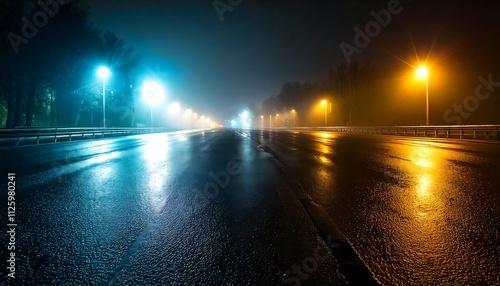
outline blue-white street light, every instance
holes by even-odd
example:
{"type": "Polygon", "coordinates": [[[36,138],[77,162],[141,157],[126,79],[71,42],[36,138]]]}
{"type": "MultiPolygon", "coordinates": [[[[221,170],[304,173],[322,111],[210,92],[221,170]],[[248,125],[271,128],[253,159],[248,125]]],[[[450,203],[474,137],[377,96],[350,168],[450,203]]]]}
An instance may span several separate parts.
{"type": "Polygon", "coordinates": [[[143,96],[146,101],[150,104],[150,113],[151,127],[153,124],[153,105],[158,103],[164,100],[165,94],[163,87],[157,82],[155,81],[146,81],[143,87],[143,96]]]}
{"type": "Polygon", "coordinates": [[[105,81],[110,75],[110,71],[109,69],[105,67],[102,67],[98,69],[97,73],[102,79],[102,87],[103,105],[103,127],[106,127],[105,102],[105,81]]]}

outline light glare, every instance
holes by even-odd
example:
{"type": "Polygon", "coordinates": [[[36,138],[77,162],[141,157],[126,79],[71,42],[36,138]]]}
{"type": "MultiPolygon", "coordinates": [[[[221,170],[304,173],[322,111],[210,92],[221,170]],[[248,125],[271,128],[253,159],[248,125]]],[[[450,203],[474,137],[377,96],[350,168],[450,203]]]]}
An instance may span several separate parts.
{"type": "Polygon", "coordinates": [[[106,79],[110,76],[110,70],[108,68],[104,67],[100,67],[97,72],[97,73],[101,78],[106,79]]]}
{"type": "Polygon", "coordinates": [[[145,99],[147,101],[152,105],[160,102],[164,100],[164,96],[165,96],[163,88],[160,84],[155,81],[146,81],[143,87],[143,96],[145,99]]]}
{"type": "Polygon", "coordinates": [[[427,78],[428,76],[428,71],[426,67],[421,67],[417,69],[416,74],[419,78],[427,78]]]}

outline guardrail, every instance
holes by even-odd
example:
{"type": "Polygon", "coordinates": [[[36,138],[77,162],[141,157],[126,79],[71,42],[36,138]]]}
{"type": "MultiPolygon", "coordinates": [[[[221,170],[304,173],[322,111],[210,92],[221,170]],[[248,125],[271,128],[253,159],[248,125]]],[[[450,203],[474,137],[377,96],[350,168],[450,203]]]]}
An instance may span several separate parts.
{"type": "Polygon", "coordinates": [[[8,129],[0,130],[0,146],[4,147],[9,146],[17,146],[30,144],[51,143],[66,141],[80,140],[129,135],[164,132],[174,131],[178,129],[166,128],[41,128],[37,129],[31,128],[17,128],[15,129],[8,129]]]}
{"type": "Polygon", "coordinates": [[[500,125],[451,125],[449,126],[382,126],[366,127],[356,126],[350,127],[342,126],[320,127],[301,127],[287,128],[294,130],[314,130],[340,132],[367,133],[370,134],[390,135],[423,137],[445,138],[468,139],[495,140],[500,140],[500,125]]]}

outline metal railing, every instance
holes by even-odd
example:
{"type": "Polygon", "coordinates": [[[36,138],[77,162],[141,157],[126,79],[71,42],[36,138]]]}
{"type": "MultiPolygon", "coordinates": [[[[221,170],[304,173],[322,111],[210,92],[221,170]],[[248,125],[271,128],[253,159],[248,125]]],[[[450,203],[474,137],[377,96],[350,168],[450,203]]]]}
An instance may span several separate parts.
{"type": "Polygon", "coordinates": [[[367,127],[355,126],[351,127],[341,126],[319,127],[301,127],[287,128],[294,130],[315,130],[322,131],[345,132],[362,133],[386,135],[411,136],[416,137],[452,138],[461,139],[497,140],[500,140],[500,125],[452,125],[448,126],[381,126],[367,127]]]}
{"type": "MultiPolygon", "coordinates": [[[[159,128],[37,128],[30,128],[0,129],[0,147],[17,146],[31,144],[50,143],[121,136],[175,131],[179,129],[157,127],[159,128]]],[[[500,140],[500,125],[452,125],[450,126],[376,126],[370,127],[354,126],[350,127],[344,126],[312,127],[297,127],[291,128],[283,127],[271,129],[332,131],[333,132],[345,132],[405,136],[422,137],[445,138],[468,139],[493,140],[500,140]]]]}
{"type": "Polygon", "coordinates": [[[0,130],[0,147],[17,146],[31,144],[51,143],[78,140],[92,139],[119,136],[164,132],[174,131],[178,129],[168,128],[37,128],[17,128],[15,129],[8,129],[0,130]]]}

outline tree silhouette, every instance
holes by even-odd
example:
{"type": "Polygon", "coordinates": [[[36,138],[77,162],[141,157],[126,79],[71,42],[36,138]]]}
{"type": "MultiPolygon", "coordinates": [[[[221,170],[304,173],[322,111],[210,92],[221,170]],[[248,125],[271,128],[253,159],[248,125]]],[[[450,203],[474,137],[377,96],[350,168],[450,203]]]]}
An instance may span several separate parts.
{"type": "Polygon", "coordinates": [[[95,71],[97,63],[106,64],[113,69],[117,85],[110,93],[123,95],[125,102],[132,102],[130,87],[132,83],[131,70],[139,63],[139,57],[135,55],[132,49],[126,47],[123,41],[110,32],[104,32],[90,26],[88,19],[90,10],[79,1],[57,2],[59,6],[53,10],[53,15],[48,15],[46,23],[40,24],[29,38],[22,33],[26,31],[26,21],[32,21],[32,15],[36,12],[45,11],[42,6],[44,1],[12,0],[1,0],[0,7],[0,103],[5,102],[7,111],[6,128],[12,128],[18,126],[32,126],[36,114],[41,115],[50,113],[50,122],[38,122],[39,125],[68,126],[78,123],[83,106],[94,106],[89,112],[96,112],[97,104],[85,102],[99,99],[93,91],[100,85],[95,79],[95,71]],[[11,39],[26,39],[16,43],[11,39]]]}

